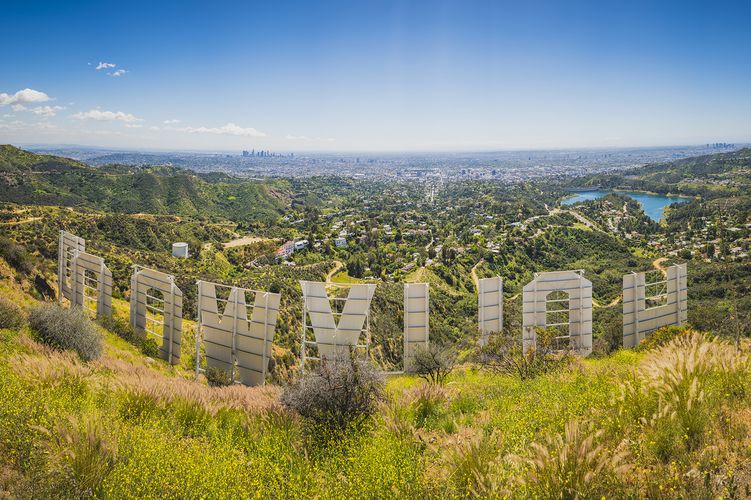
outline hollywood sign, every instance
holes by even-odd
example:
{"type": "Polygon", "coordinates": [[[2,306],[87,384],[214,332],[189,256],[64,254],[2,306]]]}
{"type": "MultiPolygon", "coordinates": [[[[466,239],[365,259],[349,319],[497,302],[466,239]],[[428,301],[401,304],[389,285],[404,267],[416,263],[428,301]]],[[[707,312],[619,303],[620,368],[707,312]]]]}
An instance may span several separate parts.
{"type": "MultiPolygon", "coordinates": [[[[206,368],[225,371],[237,382],[247,385],[259,385],[265,383],[281,298],[281,294],[198,281],[196,353],[196,372],[200,372],[202,347],[206,368]]],[[[300,280],[303,298],[301,349],[300,355],[303,368],[308,360],[319,360],[337,356],[355,349],[370,349],[370,308],[376,284],[343,285],[300,280]],[[331,287],[348,293],[330,294],[331,287]],[[314,354],[307,353],[309,348],[316,349],[314,354]]],[[[586,357],[592,351],[592,284],[580,270],[536,273],[532,281],[522,288],[522,342],[525,350],[535,348],[539,329],[550,329],[561,348],[571,349],[586,357]]],[[[687,318],[687,268],[686,263],[669,267],[661,280],[649,281],[646,273],[631,273],[623,276],[623,346],[635,347],[650,332],[665,326],[683,324],[687,318]]],[[[130,288],[130,321],[135,333],[157,340],[161,358],[174,365],[180,362],[182,331],[182,293],[175,283],[175,276],[135,265],[130,288]]],[[[71,305],[85,308],[98,317],[112,315],[112,275],[103,259],[86,252],[84,239],[61,230],[59,239],[58,274],[59,300],[67,299],[71,305]]],[[[404,284],[403,363],[405,371],[413,371],[415,352],[429,345],[429,286],[426,282],[404,284]]],[[[478,280],[478,324],[481,345],[485,345],[492,334],[503,331],[503,281],[500,276],[478,280]]]]}

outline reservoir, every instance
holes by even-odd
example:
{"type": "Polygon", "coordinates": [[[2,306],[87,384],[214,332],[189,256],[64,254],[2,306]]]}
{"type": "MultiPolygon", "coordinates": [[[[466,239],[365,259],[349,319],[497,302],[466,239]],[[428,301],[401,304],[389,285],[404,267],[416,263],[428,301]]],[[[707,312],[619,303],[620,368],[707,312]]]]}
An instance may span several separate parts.
{"type": "MultiPolygon", "coordinates": [[[[665,207],[673,203],[685,203],[691,199],[683,197],[652,194],[640,192],[620,191],[616,191],[616,193],[628,196],[637,201],[641,206],[644,212],[653,220],[658,221],[662,218],[665,207]]],[[[594,200],[606,196],[614,191],[591,190],[574,193],[572,197],[562,201],[562,205],[570,205],[580,202],[594,200]]]]}

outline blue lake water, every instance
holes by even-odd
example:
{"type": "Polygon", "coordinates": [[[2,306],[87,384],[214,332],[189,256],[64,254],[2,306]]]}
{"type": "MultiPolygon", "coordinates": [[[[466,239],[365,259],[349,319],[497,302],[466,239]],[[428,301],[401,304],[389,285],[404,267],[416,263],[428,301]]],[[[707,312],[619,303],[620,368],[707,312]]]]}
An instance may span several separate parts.
{"type": "MultiPolygon", "coordinates": [[[[638,192],[617,191],[618,194],[626,195],[637,201],[641,206],[645,213],[653,220],[658,221],[663,217],[665,207],[673,203],[684,203],[690,200],[684,197],[658,195],[638,192]]],[[[569,205],[580,202],[594,200],[606,196],[612,192],[608,191],[592,190],[594,191],[588,191],[573,193],[574,196],[563,201],[562,204],[569,205]]]]}

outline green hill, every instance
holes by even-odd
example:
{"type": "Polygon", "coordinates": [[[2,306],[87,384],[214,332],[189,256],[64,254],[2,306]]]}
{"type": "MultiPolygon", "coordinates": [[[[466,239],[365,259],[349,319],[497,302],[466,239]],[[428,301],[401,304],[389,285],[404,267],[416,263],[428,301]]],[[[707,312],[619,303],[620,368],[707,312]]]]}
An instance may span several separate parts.
{"type": "Polygon", "coordinates": [[[191,171],[162,166],[152,167],[130,167],[110,166],[103,168],[95,168],[71,159],[48,155],[39,155],[4,144],[0,149],[0,202],[43,205],[78,206],[123,213],[148,213],[160,215],[201,216],[239,221],[275,220],[280,212],[290,201],[286,182],[237,181],[227,176],[200,177],[191,171]]]}
{"type": "MultiPolygon", "coordinates": [[[[650,164],[618,174],[602,174],[589,177],[583,182],[584,186],[649,191],[664,194],[668,193],[715,198],[731,196],[746,196],[751,185],[751,148],[745,148],[735,151],[688,158],[667,162],[650,164]]],[[[576,180],[571,183],[577,185],[582,181],[576,180]]]]}
{"type": "Polygon", "coordinates": [[[41,155],[23,150],[11,145],[0,145],[0,173],[18,173],[43,172],[66,169],[86,168],[86,165],[75,160],[51,155],[41,155]]]}

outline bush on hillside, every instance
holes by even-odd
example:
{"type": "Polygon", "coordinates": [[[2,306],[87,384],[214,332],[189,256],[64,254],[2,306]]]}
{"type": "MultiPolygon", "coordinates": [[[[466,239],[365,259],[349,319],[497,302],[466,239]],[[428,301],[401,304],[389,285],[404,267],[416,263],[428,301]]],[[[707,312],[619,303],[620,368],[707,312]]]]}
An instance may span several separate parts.
{"type": "Polygon", "coordinates": [[[480,349],[480,360],[489,369],[500,373],[515,374],[523,380],[532,378],[570,364],[572,356],[570,351],[560,351],[555,348],[555,332],[544,328],[538,328],[536,332],[537,343],[535,348],[531,348],[524,352],[522,344],[516,335],[510,332],[502,332],[491,337],[487,345],[480,349]]]}
{"type": "Polygon", "coordinates": [[[433,344],[426,347],[420,346],[416,351],[413,358],[413,372],[428,382],[435,385],[443,385],[447,377],[453,369],[456,361],[455,353],[452,350],[433,344]]]}
{"type": "Polygon", "coordinates": [[[0,328],[13,329],[17,329],[22,327],[25,321],[24,314],[21,308],[14,303],[4,297],[0,297],[0,328]]]}
{"type": "Polygon", "coordinates": [[[674,339],[683,336],[691,336],[694,332],[694,330],[686,326],[681,326],[673,325],[671,326],[663,327],[651,333],[644,339],[640,342],[636,348],[639,351],[646,351],[658,348],[668,344],[674,339]]]}
{"type": "Polygon", "coordinates": [[[379,403],[385,399],[385,385],[383,376],[368,362],[349,356],[330,359],[321,362],[317,368],[304,374],[297,382],[285,389],[281,399],[284,406],[295,411],[313,424],[334,431],[343,431],[349,428],[359,428],[376,410],[379,403]]]}
{"type": "Polygon", "coordinates": [[[98,358],[102,352],[102,337],[96,329],[94,324],[82,309],[77,307],[66,309],[56,304],[47,303],[36,307],[30,311],[29,318],[30,325],[37,335],[40,341],[56,349],[65,350],[71,349],[77,352],[81,359],[88,361],[98,358]]]}
{"type": "Polygon", "coordinates": [[[205,371],[205,375],[207,380],[208,385],[212,387],[222,387],[231,385],[232,383],[231,377],[227,371],[220,368],[214,367],[207,367],[205,371]]]}
{"type": "Polygon", "coordinates": [[[24,247],[5,237],[0,237],[0,255],[15,269],[19,272],[25,274],[30,274],[34,266],[30,256],[24,247]]]}
{"type": "Polygon", "coordinates": [[[145,337],[136,334],[129,321],[123,319],[104,316],[98,319],[99,323],[105,328],[138,348],[142,354],[156,359],[160,355],[159,346],[154,338],[149,336],[145,337]]]}

